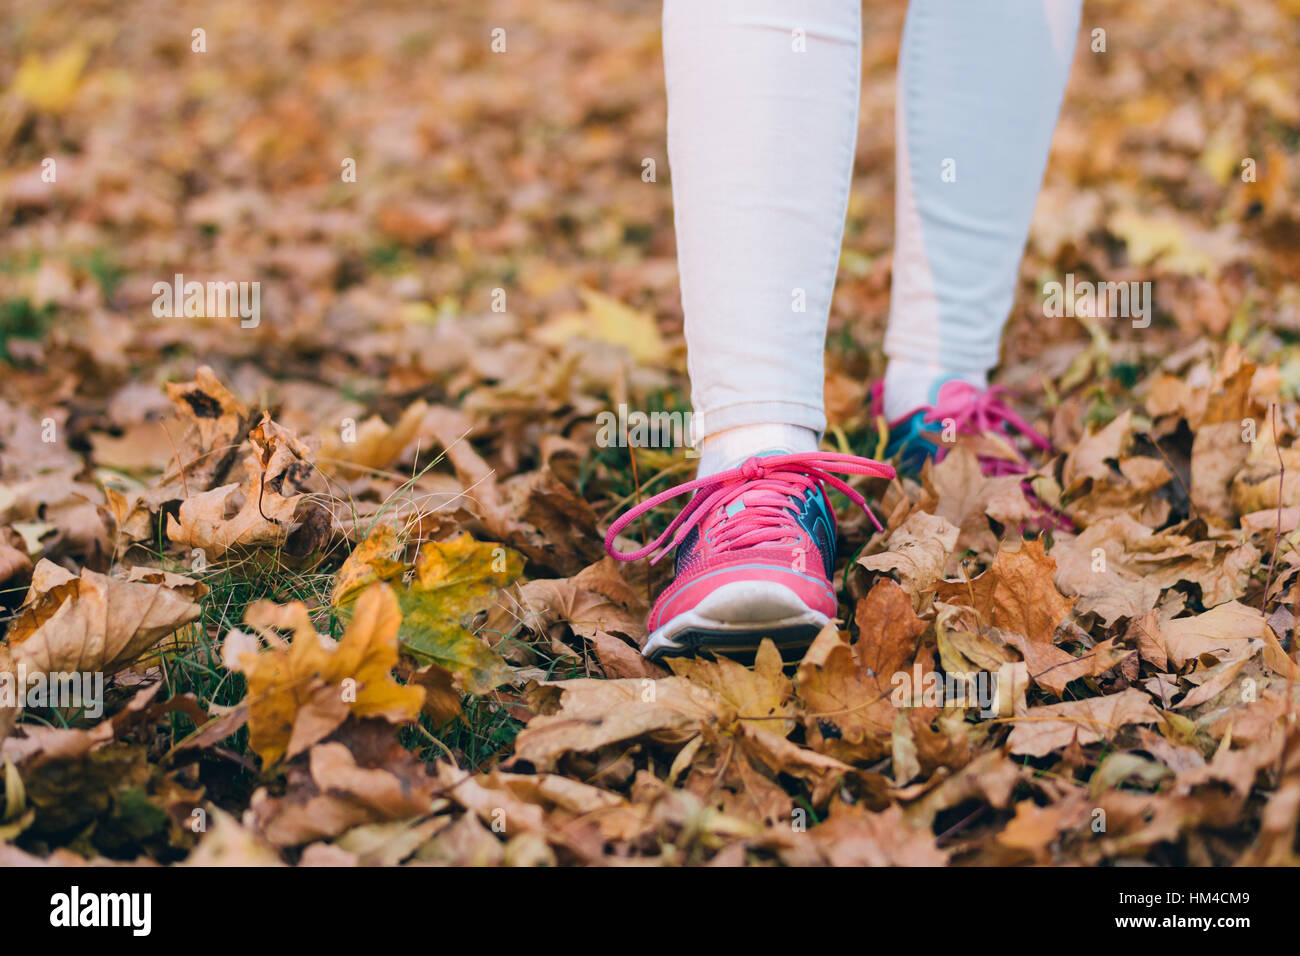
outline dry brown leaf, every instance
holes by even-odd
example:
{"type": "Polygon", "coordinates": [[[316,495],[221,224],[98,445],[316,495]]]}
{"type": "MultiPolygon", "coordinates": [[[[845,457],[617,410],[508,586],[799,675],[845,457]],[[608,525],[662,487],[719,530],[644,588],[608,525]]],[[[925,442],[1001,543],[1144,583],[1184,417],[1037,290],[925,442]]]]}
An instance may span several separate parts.
{"type": "Polygon", "coordinates": [[[1075,609],[1080,614],[1095,613],[1108,627],[1123,619],[1132,619],[1153,608],[1160,597],[1160,586],[1136,568],[1125,552],[1126,540],[1115,533],[1117,525],[1122,524],[1151,534],[1126,515],[1092,525],[1076,536],[1056,535],[1050,555],[1057,565],[1054,581],[1063,595],[1077,598],[1075,609]]]}
{"type": "Polygon", "coordinates": [[[764,638],[756,653],[753,667],[749,668],[723,657],[714,661],[683,658],[669,660],[668,664],[674,673],[708,689],[732,711],[742,723],[750,722],[785,737],[796,727],[794,717],[796,709],[793,698],[793,682],[784,674],[781,656],[772,640],[764,638]]]}
{"type": "Polygon", "coordinates": [[[309,491],[314,472],[310,451],[297,438],[264,415],[262,422],[248,435],[252,450],[245,460],[245,482],[228,484],[185,498],[176,517],[167,516],[167,536],[174,544],[201,549],[209,562],[236,548],[278,548],[296,557],[311,554],[327,540],[331,517],[309,491]]]}
{"type": "Polygon", "coordinates": [[[1280,782],[1262,812],[1259,832],[1253,844],[1238,862],[1242,865],[1281,865],[1294,866],[1300,861],[1294,847],[1297,824],[1300,819],[1300,735],[1293,730],[1286,739],[1280,782]]]}
{"type": "Polygon", "coordinates": [[[547,465],[536,471],[518,475],[499,483],[492,469],[470,446],[466,438],[473,428],[464,414],[441,406],[430,407],[426,422],[466,489],[468,503],[494,537],[521,551],[529,560],[562,575],[572,575],[605,558],[603,539],[596,531],[596,516],[590,505],[547,465]]]}
{"type": "Polygon", "coordinates": [[[250,412],[218,379],[209,366],[200,366],[192,382],[165,384],[165,390],[175,406],[182,430],[174,437],[177,447],[176,461],[157,484],[160,489],[175,483],[184,487],[184,494],[194,494],[211,489],[225,476],[248,429],[250,412]]]}
{"type": "Polygon", "coordinates": [[[1300,448],[1282,448],[1279,456],[1271,440],[1258,442],[1244,465],[1231,481],[1230,497],[1233,510],[1239,515],[1267,509],[1275,512],[1279,505],[1279,489],[1281,489],[1281,503],[1284,508],[1300,505],[1300,448]]]}
{"type": "Polygon", "coordinates": [[[132,580],[119,580],[85,569],[76,577],[44,559],[36,566],[28,596],[9,630],[8,642],[14,665],[22,663],[33,672],[114,672],[128,666],[164,637],[200,617],[199,600],[209,591],[203,584],[183,576],[134,568],[132,580]]]}
{"type": "Polygon", "coordinates": [[[423,764],[397,742],[393,728],[384,721],[348,719],[334,739],[312,746],[306,757],[290,763],[284,796],[273,796],[263,787],[254,794],[245,818],[265,840],[277,847],[297,846],[314,840],[331,839],[359,825],[417,818],[430,812],[437,782],[426,774],[423,764]]]}
{"type": "Polygon", "coordinates": [[[434,662],[414,671],[410,677],[410,682],[424,689],[425,696],[421,711],[430,718],[436,730],[461,713],[461,692],[456,685],[454,674],[434,662]]]}
{"type": "Polygon", "coordinates": [[[1131,688],[1116,694],[1029,708],[1025,713],[1009,719],[1016,724],[1008,741],[1009,752],[1020,755],[1043,756],[1068,745],[1075,739],[1081,746],[1111,738],[1125,725],[1158,722],[1159,716],[1146,694],[1131,688]]]}
{"type": "Polygon", "coordinates": [[[1068,494],[1075,492],[1088,480],[1107,481],[1132,443],[1132,412],[1124,412],[1106,426],[1079,441],[1066,456],[1062,472],[1062,490],[1068,494]]]}
{"type": "Polygon", "coordinates": [[[1192,447],[1190,471],[1191,485],[1190,494],[1192,505],[1200,512],[1226,521],[1234,518],[1234,510],[1229,490],[1234,478],[1246,463],[1251,447],[1243,438],[1243,429],[1239,420],[1204,426],[1197,430],[1192,447]]]}
{"type": "Polygon", "coordinates": [[[879,813],[837,802],[828,820],[809,831],[810,837],[816,841],[829,864],[835,866],[942,866],[947,864],[947,854],[936,846],[934,836],[928,829],[916,828],[906,819],[901,808],[893,806],[879,813]]]}
{"type": "Polygon", "coordinates": [[[419,436],[429,407],[422,401],[416,401],[406,408],[397,422],[390,426],[378,416],[373,416],[345,431],[328,431],[317,457],[323,468],[331,473],[346,476],[388,469],[395,463],[404,449],[419,436]]]}
{"type": "Polygon", "coordinates": [[[668,676],[668,672],[661,667],[647,660],[636,647],[620,638],[602,631],[596,631],[590,635],[589,641],[604,674],[608,678],[647,678],[656,679],[668,676]]]}
{"type": "Polygon", "coordinates": [[[1169,658],[1175,667],[1183,667],[1189,660],[1207,655],[1222,662],[1239,660],[1261,651],[1264,662],[1278,674],[1293,679],[1300,678],[1300,670],[1281,647],[1266,620],[1257,610],[1234,601],[1213,608],[1201,614],[1166,622],[1161,628],[1161,637],[1169,658]]]}
{"type": "Polygon", "coordinates": [[[998,549],[998,537],[990,522],[990,518],[1005,528],[1017,529],[1035,526],[1042,517],[1025,498],[1019,477],[1014,475],[986,477],[975,453],[966,447],[959,446],[951,450],[938,465],[928,460],[922,470],[922,481],[928,496],[920,502],[925,510],[945,520],[959,529],[958,539],[948,558],[947,573],[967,550],[990,557],[998,549]]]}
{"type": "Polygon", "coordinates": [[[520,626],[538,635],[547,633],[548,628],[557,622],[566,624],[579,636],[590,640],[599,632],[622,634],[640,644],[646,634],[645,624],[648,608],[641,591],[629,584],[615,559],[606,557],[570,578],[532,580],[505,593],[490,613],[484,631],[512,635],[520,626]]]}
{"type": "Polygon", "coordinates": [[[181,865],[188,866],[248,867],[255,866],[285,866],[277,851],[256,833],[246,828],[234,817],[217,807],[212,807],[209,813],[207,826],[196,847],[181,865]]]}
{"type": "Polygon", "coordinates": [[[914,608],[918,611],[927,604],[957,542],[959,529],[943,518],[915,510],[886,540],[886,552],[858,558],[857,563],[869,571],[894,575],[912,600],[914,608]]]}
{"type": "Polygon", "coordinates": [[[1031,641],[1019,635],[1007,634],[1008,642],[1019,649],[1028,668],[1030,679],[1059,698],[1064,698],[1068,683],[1079,678],[1096,676],[1110,670],[1134,651],[1115,646],[1115,638],[1101,642],[1081,656],[1075,657],[1054,645],[1031,641]]]}
{"type": "Polygon", "coordinates": [[[519,734],[515,743],[516,758],[542,770],[551,770],[564,754],[593,752],[607,746],[643,738],[678,747],[697,734],[701,726],[727,716],[727,709],[709,690],[680,676],[657,680],[645,679],[600,680],[586,678],[542,684],[542,688],[560,691],[560,703],[557,712],[534,717],[519,734]]]}
{"type": "MultiPolygon", "coordinates": [[[[849,645],[832,625],[824,628],[799,664],[795,680],[797,695],[803,705],[803,716],[809,745],[816,750],[847,762],[877,759],[890,751],[893,722],[897,711],[893,698],[898,687],[894,676],[904,673],[910,681],[915,674],[922,677],[932,669],[919,653],[918,630],[904,619],[892,625],[888,631],[866,632],[856,645],[849,645]],[[874,671],[858,655],[868,655],[878,671],[874,671]],[[877,647],[871,646],[875,636],[886,637],[877,647]]],[[[898,586],[884,580],[875,586],[901,592],[898,586]]]]}
{"type": "Polygon", "coordinates": [[[986,624],[1022,635],[1035,642],[1051,643],[1058,626],[1069,617],[1074,603],[1059,592],[1054,582],[1056,562],[1046,553],[1041,539],[1026,540],[1018,551],[999,550],[993,563],[986,571],[970,581],[943,581],[937,586],[940,600],[973,607],[986,624]]]}

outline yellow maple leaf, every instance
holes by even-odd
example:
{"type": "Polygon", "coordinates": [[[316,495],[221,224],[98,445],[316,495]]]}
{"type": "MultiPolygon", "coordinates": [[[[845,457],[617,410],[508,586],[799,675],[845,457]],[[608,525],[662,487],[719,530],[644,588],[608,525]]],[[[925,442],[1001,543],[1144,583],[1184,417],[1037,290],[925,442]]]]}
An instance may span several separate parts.
{"type": "Polygon", "coordinates": [[[751,721],[767,730],[786,737],[795,727],[794,683],[785,675],[782,658],[774,643],[765,637],[756,654],[753,668],[748,668],[723,656],[713,661],[705,660],[675,659],[668,662],[674,673],[706,687],[736,712],[738,719],[751,721]]]}
{"type": "Polygon", "coordinates": [[[403,649],[424,663],[435,663],[457,675],[464,690],[477,694],[485,693],[510,676],[506,662],[465,626],[474,614],[487,608],[496,592],[518,578],[523,569],[523,558],[517,552],[492,543],[478,542],[466,533],[447,541],[424,543],[414,564],[414,578],[407,584],[402,583],[408,565],[392,558],[401,545],[392,527],[380,526],[355,549],[339,572],[332,599],[335,606],[346,610],[360,589],[376,581],[388,581],[395,587],[401,613],[400,639],[403,649]]]}
{"type": "Polygon", "coordinates": [[[585,307],[585,312],[563,314],[550,321],[539,330],[537,337],[540,342],[558,346],[572,338],[586,338],[625,348],[638,363],[650,366],[660,365],[667,360],[667,350],[654,318],[650,314],[634,309],[603,293],[585,287],[578,290],[585,307]]]}
{"type": "Polygon", "coordinates": [[[81,74],[88,57],[88,50],[81,44],[72,44],[46,58],[34,53],[26,56],[14,76],[11,91],[43,112],[63,113],[72,103],[80,86],[81,74]]]}
{"type": "Polygon", "coordinates": [[[424,689],[397,683],[391,672],[398,659],[397,632],[402,619],[395,593],[385,584],[373,584],[356,597],[352,617],[341,640],[336,643],[317,633],[303,604],[299,602],[281,606],[262,601],[250,607],[245,619],[257,629],[290,629],[293,639],[286,645],[258,650],[250,636],[236,634],[227,639],[226,665],[245,674],[248,685],[250,744],[267,766],[303,750],[331,733],[350,714],[360,718],[375,717],[398,723],[416,719],[424,700],[424,689]]]}

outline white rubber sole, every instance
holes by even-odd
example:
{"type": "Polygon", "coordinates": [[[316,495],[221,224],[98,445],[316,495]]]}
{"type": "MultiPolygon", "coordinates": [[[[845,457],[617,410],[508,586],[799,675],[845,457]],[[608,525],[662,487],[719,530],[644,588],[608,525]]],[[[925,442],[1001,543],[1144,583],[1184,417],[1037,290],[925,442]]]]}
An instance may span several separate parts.
{"type": "Polygon", "coordinates": [[[652,633],[641,651],[649,659],[689,653],[704,649],[721,653],[752,651],[764,637],[771,637],[780,645],[796,646],[808,643],[831,619],[825,614],[808,607],[792,589],[778,583],[761,581],[739,581],[724,585],[709,595],[694,608],[676,616],[652,633]]]}

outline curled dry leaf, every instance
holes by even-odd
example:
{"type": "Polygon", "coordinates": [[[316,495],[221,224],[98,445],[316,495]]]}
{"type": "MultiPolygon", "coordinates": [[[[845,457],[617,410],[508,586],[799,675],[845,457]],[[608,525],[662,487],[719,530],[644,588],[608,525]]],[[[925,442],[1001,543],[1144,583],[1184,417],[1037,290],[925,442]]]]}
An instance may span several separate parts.
{"type": "Polygon", "coordinates": [[[209,590],[202,584],[184,576],[136,568],[128,580],[120,580],[85,569],[77,577],[44,559],[36,567],[28,594],[8,632],[8,646],[14,665],[23,664],[34,673],[99,671],[112,673],[128,666],[164,637],[199,618],[199,600],[209,590]]]}
{"type": "Polygon", "coordinates": [[[410,682],[422,687],[426,693],[422,709],[431,720],[436,730],[461,713],[461,693],[458,689],[454,674],[436,664],[429,664],[414,671],[410,676],[410,682]]]}
{"type": "Polygon", "coordinates": [[[919,611],[929,602],[958,540],[959,529],[944,518],[921,511],[915,511],[888,537],[884,553],[858,557],[857,564],[871,572],[889,574],[895,577],[913,601],[914,608],[919,611]]]}
{"type": "Polygon", "coordinates": [[[378,416],[372,416],[355,427],[355,435],[344,438],[334,431],[329,432],[321,447],[318,457],[323,469],[346,477],[391,467],[405,448],[419,436],[428,408],[424,401],[417,401],[406,408],[397,422],[390,426],[378,416]]]}
{"type": "Polygon", "coordinates": [[[1011,753],[1021,755],[1042,756],[1068,745],[1075,739],[1082,746],[1101,740],[1111,740],[1125,725],[1155,723],[1160,719],[1147,695],[1136,689],[1130,688],[1120,693],[1044,706],[1032,707],[1022,714],[1009,719],[1015,724],[1007,744],[1011,753]]]}
{"type": "Polygon", "coordinates": [[[669,675],[662,667],[646,659],[635,647],[619,637],[597,630],[590,636],[589,641],[602,671],[606,677],[615,678],[638,677],[657,679],[669,675]]]}
{"type": "Polygon", "coordinates": [[[702,725],[724,719],[734,719],[734,714],[709,690],[683,677],[675,676],[658,680],[640,679],[603,680],[583,679],[543,683],[542,689],[560,692],[558,710],[532,718],[515,740],[516,759],[530,763],[539,770],[553,770],[560,758],[569,753],[589,753],[615,743],[625,743],[644,738],[671,746],[680,746],[699,733],[702,725]]]}
{"type": "Polygon", "coordinates": [[[237,548],[274,548],[299,557],[312,553],[329,537],[330,515],[309,491],[314,469],[310,451],[298,438],[265,415],[262,421],[248,436],[252,450],[245,460],[245,481],[229,484],[184,499],[176,516],[167,516],[167,536],[174,544],[203,550],[209,561],[237,548]]]}
{"type": "Polygon", "coordinates": [[[1125,411],[1104,427],[1081,440],[1066,457],[1062,471],[1062,488],[1065,514],[1078,526],[1086,527],[1115,515],[1127,515],[1153,526],[1163,524],[1169,513],[1168,501],[1152,494],[1172,480],[1173,476],[1164,462],[1158,458],[1130,454],[1135,440],[1132,411],[1125,411]]]}
{"type": "Polygon", "coordinates": [[[25,769],[38,766],[48,761],[69,760],[78,759],[109,744],[115,739],[114,728],[110,722],[104,721],[89,729],[48,727],[32,724],[23,724],[20,735],[14,735],[0,742],[0,755],[6,760],[25,769]]]}
{"type": "Polygon", "coordinates": [[[1231,533],[1208,539],[1198,539],[1182,532],[1185,524],[1156,532],[1127,515],[1118,515],[1100,520],[1071,541],[1066,535],[1052,551],[1054,557],[1060,550],[1063,567],[1056,579],[1066,593],[1077,591],[1080,595],[1079,610],[1094,610],[1109,618],[1130,617],[1149,609],[1160,592],[1184,581],[1200,586],[1203,604],[1214,606],[1243,596],[1261,555],[1259,548],[1231,533]]]}
{"type": "Polygon", "coordinates": [[[1076,658],[1055,645],[1032,641],[1019,634],[1007,634],[1008,643],[1020,650],[1030,678],[1037,684],[1059,698],[1065,697],[1068,683],[1079,678],[1096,676],[1111,670],[1134,651],[1116,646],[1115,638],[1104,641],[1076,658]]]}
{"type": "Polygon", "coordinates": [[[512,828],[536,831],[545,829],[546,819],[544,809],[534,802],[520,798],[503,785],[503,781],[495,772],[481,778],[442,762],[437,765],[438,777],[449,799],[478,816],[483,823],[489,826],[500,823],[503,813],[512,828]]]}
{"type": "Polygon", "coordinates": [[[159,519],[173,503],[201,495],[225,481],[249,429],[251,412],[219,381],[209,367],[203,365],[189,383],[168,383],[164,387],[174,406],[176,420],[158,422],[151,427],[165,438],[171,451],[165,473],[151,488],[119,489],[106,484],[105,492],[120,542],[148,541],[154,536],[159,519]]]}
{"type": "Polygon", "coordinates": [[[447,865],[488,867],[501,865],[504,858],[504,847],[489,828],[482,824],[474,814],[465,813],[441,831],[424,847],[417,852],[416,859],[421,862],[447,865]]]}
{"type": "Polygon", "coordinates": [[[186,383],[168,383],[165,387],[167,394],[174,404],[182,431],[176,438],[178,459],[158,483],[163,489],[175,481],[182,484],[187,494],[209,490],[225,476],[248,429],[250,412],[218,379],[209,366],[200,366],[193,381],[186,383]]]}
{"type": "Polygon", "coordinates": [[[1066,456],[1062,470],[1062,480],[1063,492],[1067,494],[1078,493],[1087,481],[1106,481],[1112,476],[1114,467],[1127,453],[1133,442],[1133,424],[1131,411],[1125,411],[1104,427],[1080,440],[1066,456]]]}
{"type": "Polygon", "coordinates": [[[54,560],[73,559],[100,568],[107,566],[106,556],[111,550],[111,540],[105,517],[100,508],[102,498],[99,488],[55,474],[0,486],[0,521],[6,525],[5,541],[13,550],[7,551],[7,561],[21,577],[24,556],[31,558],[45,557],[54,560]]]}
{"type": "Polygon", "coordinates": [[[1274,672],[1291,679],[1300,678],[1300,670],[1282,648],[1267,621],[1254,609],[1234,601],[1211,609],[1201,614],[1166,622],[1159,627],[1161,641],[1171,663],[1180,668],[1193,659],[1208,656],[1222,662],[1233,661],[1261,652],[1264,661],[1274,672]]]}

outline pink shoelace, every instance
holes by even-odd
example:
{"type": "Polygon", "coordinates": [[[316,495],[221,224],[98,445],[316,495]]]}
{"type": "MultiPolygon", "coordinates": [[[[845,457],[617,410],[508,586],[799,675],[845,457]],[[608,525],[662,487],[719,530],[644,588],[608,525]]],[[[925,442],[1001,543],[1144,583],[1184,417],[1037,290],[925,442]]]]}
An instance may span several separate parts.
{"type": "Polygon", "coordinates": [[[606,551],[620,561],[634,561],[658,550],[650,563],[656,563],[680,544],[707,515],[745,495],[745,507],[719,528],[712,542],[720,552],[778,542],[790,538],[790,499],[824,483],[838,490],[866,512],[878,530],[882,527],[862,496],[833,474],[862,475],[891,479],[895,476],[895,468],[877,461],[841,453],[815,452],[754,457],[744,461],[739,467],[679,484],[629,509],[610,526],[605,539],[606,551]],[[691,491],[696,493],[662,534],[653,541],[633,552],[619,552],[613,545],[618,534],[634,520],[664,502],[691,491]]]}
{"type": "MultiPolygon", "coordinates": [[[[1025,437],[1041,451],[1051,452],[1051,441],[1006,405],[999,396],[1007,391],[1003,386],[997,386],[981,389],[967,383],[955,382],[942,388],[940,400],[922,420],[933,425],[951,418],[959,432],[982,434],[1001,432],[1005,424],[1025,437]]],[[[989,456],[981,457],[982,471],[991,477],[1026,474],[1030,469],[1030,463],[1014,444],[1005,443],[1019,460],[1015,461],[989,456]]],[[[1075,531],[1073,521],[1041,500],[1028,481],[1022,481],[1021,485],[1027,500],[1042,513],[1044,527],[1075,531]]],[[[940,444],[935,460],[941,460],[948,449],[940,444]]]]}
{"type": "MultiPolygon", "coordinates": [[[[981,434],[1002,432],[1005,424],[1025,437],[1041,451],[1051,451],[1051,444],[1049,440],[1002,401],[1001,396],[1007,390],[1001,386],[992,386],[984,390],[965,382],[951,382],[943,388],[938,401],[923,418],[926,423],[937,424],[949,419],[953,421],[958,432],[981,434]]],[[[1003,459],[988,458],[983,462],[993,476],[1024,473],[1028,468],[1029,463],[1015,446],[1007,443],[1019,459],[1018,463],[1003,459]]],[[[941,460],[947,449],[940,445],[935,460],[941,460]]]]}

